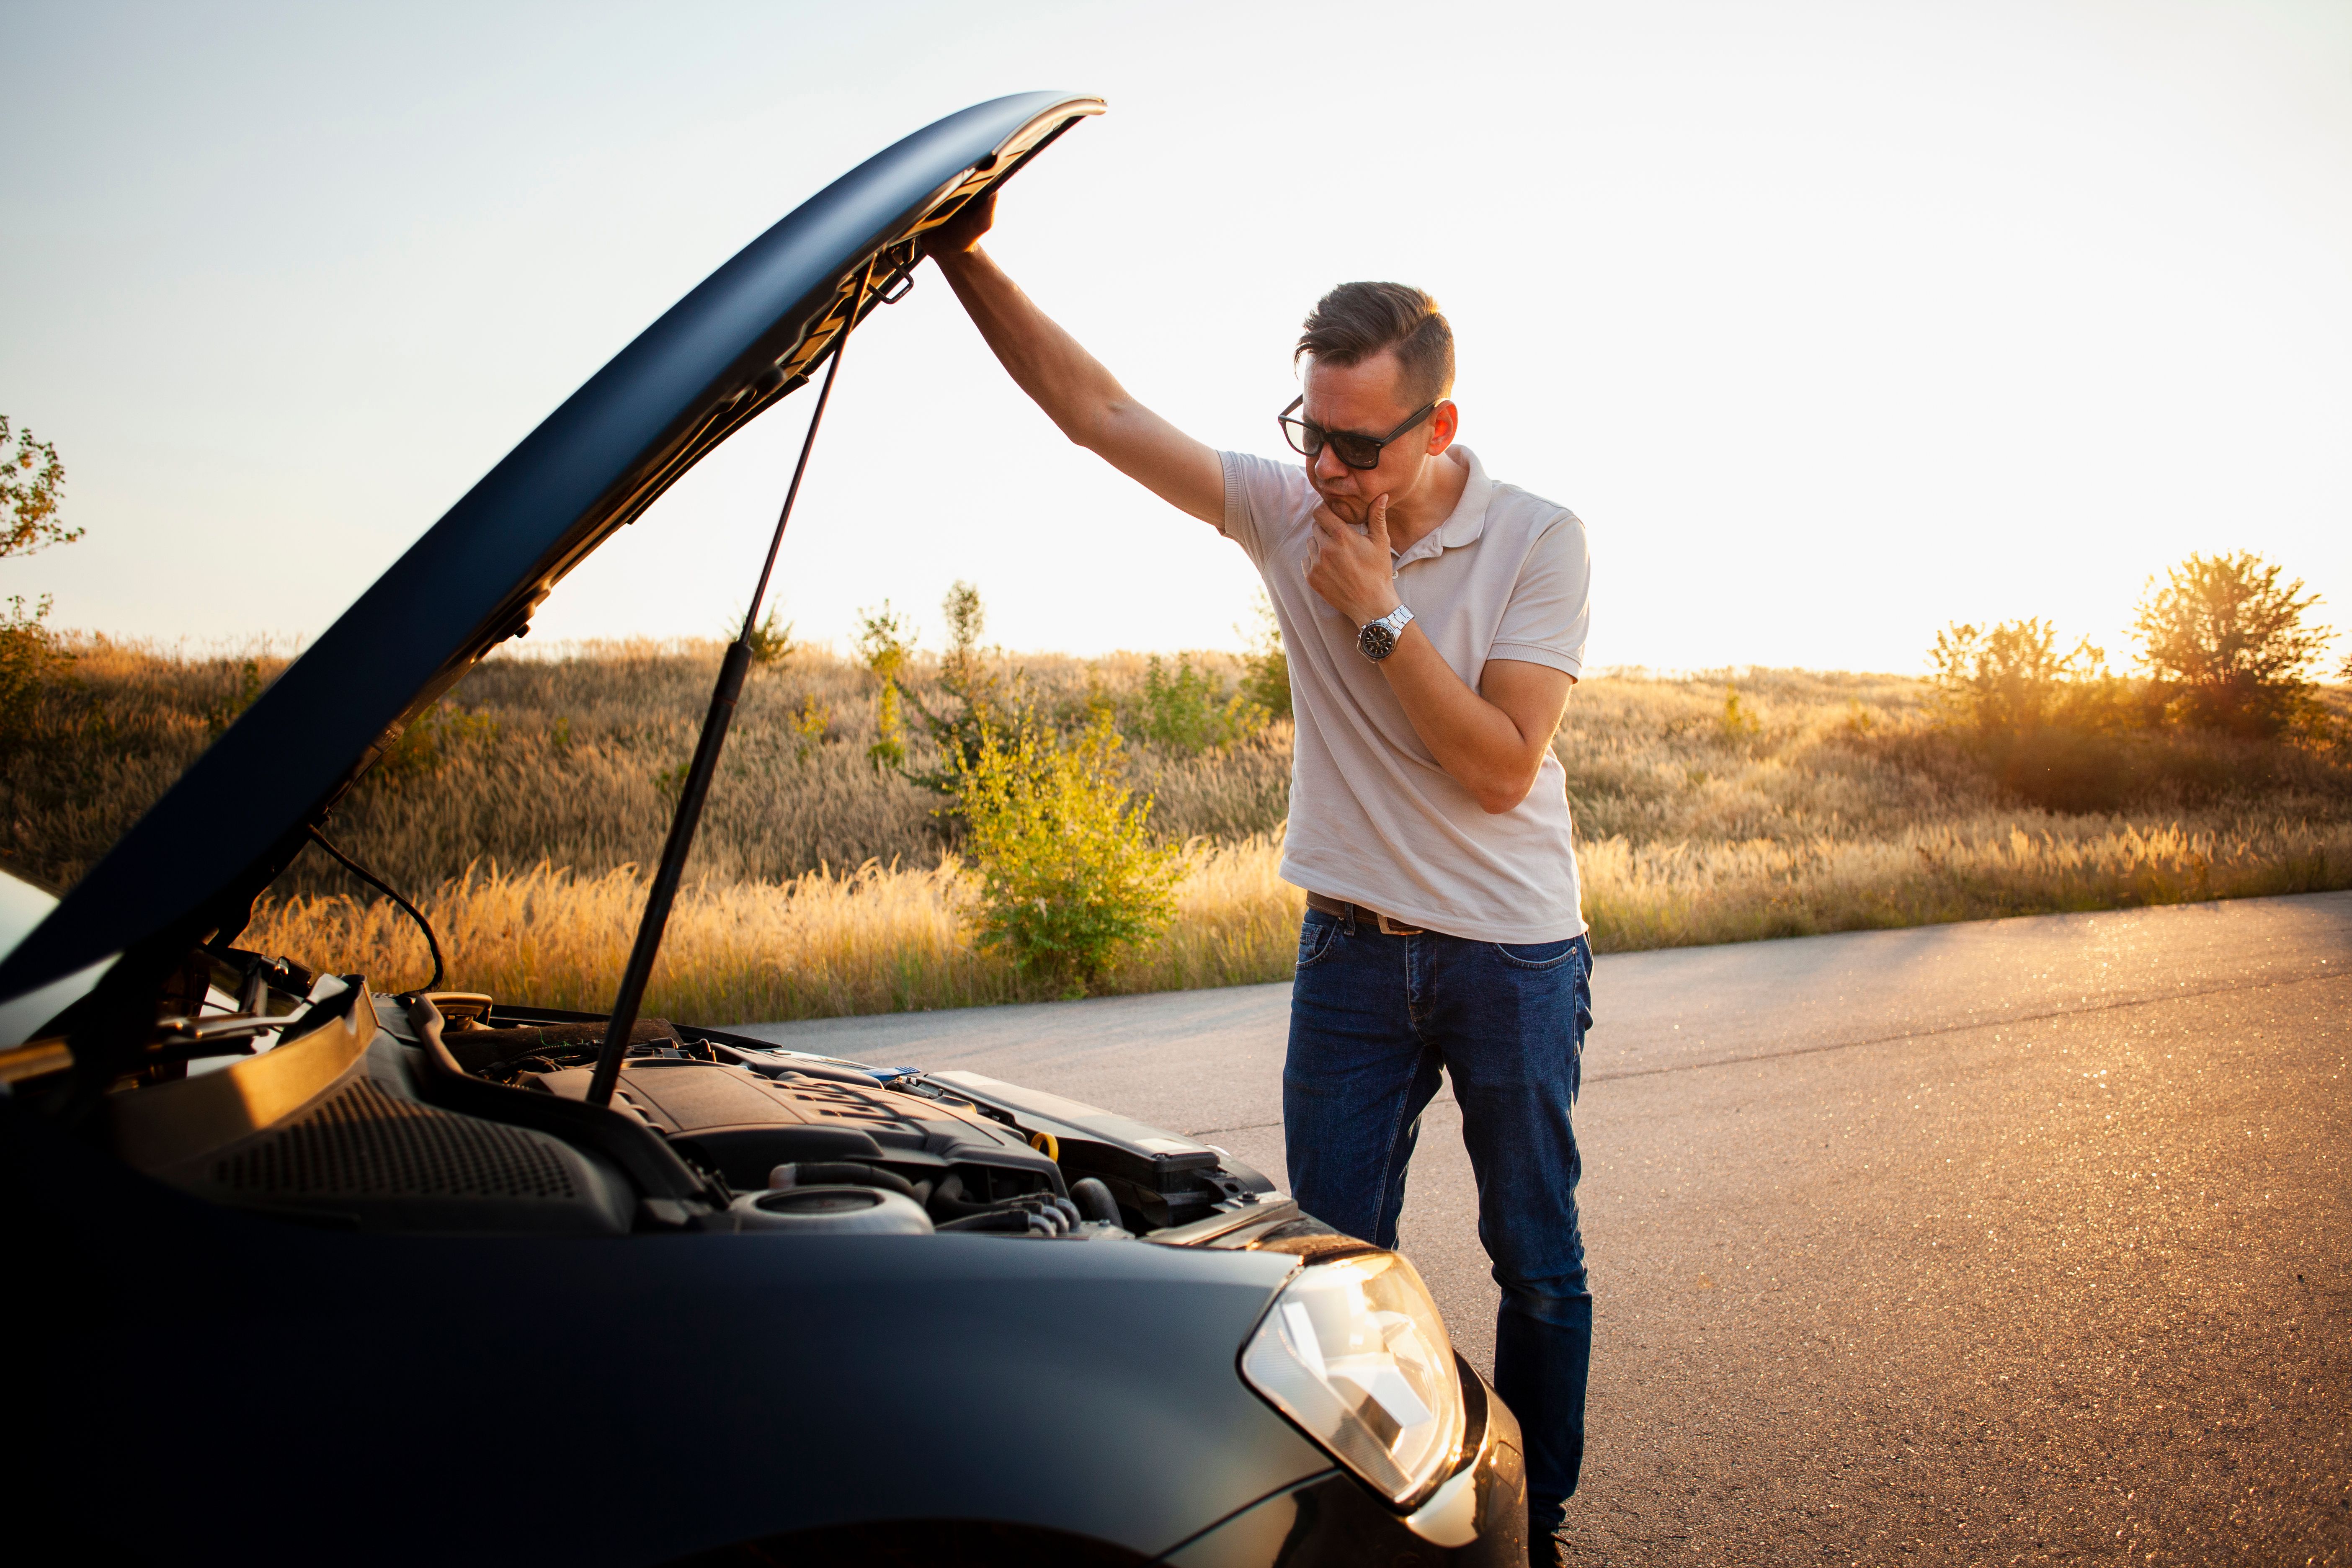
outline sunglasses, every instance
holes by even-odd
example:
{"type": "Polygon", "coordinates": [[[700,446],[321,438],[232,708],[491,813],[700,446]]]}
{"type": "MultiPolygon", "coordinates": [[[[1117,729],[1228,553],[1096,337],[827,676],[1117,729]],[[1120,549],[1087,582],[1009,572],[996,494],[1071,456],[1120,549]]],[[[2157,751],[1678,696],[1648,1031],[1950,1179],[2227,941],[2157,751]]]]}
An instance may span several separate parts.
{"type": "Polygon", "coordinates": [[[1383,448],[1428,418],[1444,399],[1432,400],[1383,437],[1377,437],[1360,433],[1327,430],[1307,419],[1290,416],[1304,404],[1303,395],[1286,406],[1277,420],[1293,449],[1311,459],[1319,455],[1327,442],[1343,465],[1352,469],[1368,470],[1378,467],[1383,448]]]}

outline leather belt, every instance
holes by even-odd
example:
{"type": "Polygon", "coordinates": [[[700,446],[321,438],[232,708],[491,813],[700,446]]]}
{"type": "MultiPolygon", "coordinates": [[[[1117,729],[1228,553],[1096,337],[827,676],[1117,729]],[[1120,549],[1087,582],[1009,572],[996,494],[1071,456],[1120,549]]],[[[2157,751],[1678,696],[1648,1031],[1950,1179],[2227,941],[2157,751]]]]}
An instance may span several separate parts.
{"type": "Polygon", "coordinates": [[[1425,928],[1395,923],[1386,915],[1370,908],[1310,891],[1307,892],[1307,903],[1309,908],[1353,923],[1360,922],[1373,925],[1382,935],[1407,936],[1425,933],[1425,928]]]}

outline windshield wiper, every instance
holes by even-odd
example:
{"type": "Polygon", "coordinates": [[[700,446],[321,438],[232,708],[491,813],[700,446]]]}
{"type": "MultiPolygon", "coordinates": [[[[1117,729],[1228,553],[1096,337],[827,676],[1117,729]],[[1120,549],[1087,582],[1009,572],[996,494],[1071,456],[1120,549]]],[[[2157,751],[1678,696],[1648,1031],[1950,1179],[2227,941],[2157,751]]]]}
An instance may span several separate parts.
{"type": "MultiPolygon", "coordinates": [[[[726,650],[706,718],[688,769],[586,1096],[592,1105],[610,1103],[710,785],[752,658],[759,616],[784,534],[849,338],[872,291],[875,257],[866,260],[836,342],[739,637],[726,650]]],[[[911,277],[912,258],[900,273],[911,277]]]]}

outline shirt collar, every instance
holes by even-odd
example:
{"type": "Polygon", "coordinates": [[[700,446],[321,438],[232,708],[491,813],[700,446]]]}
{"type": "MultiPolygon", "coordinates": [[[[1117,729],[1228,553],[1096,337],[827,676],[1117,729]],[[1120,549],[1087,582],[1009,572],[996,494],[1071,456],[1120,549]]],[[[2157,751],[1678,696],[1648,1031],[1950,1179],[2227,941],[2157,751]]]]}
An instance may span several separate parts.
{"type": "Polygon", "coordinates": [[[1444,550],[1470,545],[1481,536],[1494,488],[1474,451],[1457,443],[1449,451],[1460,454],[1468,468],[1468,479],[1455,507],[1444,522],[1395,558],[1397,567],[1439,555],[1444,550]]]}

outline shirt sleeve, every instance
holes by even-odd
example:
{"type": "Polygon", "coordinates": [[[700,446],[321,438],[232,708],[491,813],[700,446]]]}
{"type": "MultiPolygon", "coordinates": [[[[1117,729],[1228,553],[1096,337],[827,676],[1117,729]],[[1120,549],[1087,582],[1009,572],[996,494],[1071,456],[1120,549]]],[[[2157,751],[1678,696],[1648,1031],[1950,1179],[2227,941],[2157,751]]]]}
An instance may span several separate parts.
{"type": "Polygon", "coordinates": [[[1299,492],[1306,490],[1305,476],[1297,465],[1278,463],[1255,455],[1227,451],[1220,453],[1224,482],[1224,518],[1220,531],[1244,549],[1250,560],[1263,570],[1265,553],[1277,543],[1286,521],[1298,510],[1299,492]]]}
{"type": "Polygon", "coordinates": [[[1522,567],[1487,657],[1535,663],[1580,678],[1589,626],[1591,563],[1586,529],[1574,513],[1564,510],[1539,535],[1522,567]]]}

